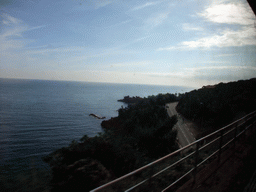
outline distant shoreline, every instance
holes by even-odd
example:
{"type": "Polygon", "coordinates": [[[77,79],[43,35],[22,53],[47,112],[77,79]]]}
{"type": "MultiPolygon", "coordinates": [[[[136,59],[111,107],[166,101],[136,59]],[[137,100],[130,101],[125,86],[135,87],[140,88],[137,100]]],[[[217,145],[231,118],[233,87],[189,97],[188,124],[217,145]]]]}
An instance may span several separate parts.
{"type": "Polygon", "coordinates": [[[128,95],[129,96],[124,96],[124,98],[123,99],[119,99],[118,102],[123,102],[129,104],[131,104],[139,102],[139,101],[143,100],[143,98],[136,96],[137,97],[133,97],[135,96],[131,97],[128,95]]]}

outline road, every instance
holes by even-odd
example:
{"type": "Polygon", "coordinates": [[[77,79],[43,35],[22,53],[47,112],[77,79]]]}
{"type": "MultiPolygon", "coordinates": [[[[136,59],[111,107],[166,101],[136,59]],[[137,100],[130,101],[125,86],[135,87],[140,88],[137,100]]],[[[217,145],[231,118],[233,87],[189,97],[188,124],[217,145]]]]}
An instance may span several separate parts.
{"type": "Polygon", "coordinates": [[[194,136],[189,129],[188,125],[187,120],[185,121],[183,117],[177,113],[176,109],[174,108],[177,106],[178,102],[176,102],[172,103],[166,104],[166,108],[169,116],[177,115],[178,119],[178,121],[174,127],[176,130],[177,128],[177,136],[178,142],[181,148],[195,141],[195,137],[194,136]]]}

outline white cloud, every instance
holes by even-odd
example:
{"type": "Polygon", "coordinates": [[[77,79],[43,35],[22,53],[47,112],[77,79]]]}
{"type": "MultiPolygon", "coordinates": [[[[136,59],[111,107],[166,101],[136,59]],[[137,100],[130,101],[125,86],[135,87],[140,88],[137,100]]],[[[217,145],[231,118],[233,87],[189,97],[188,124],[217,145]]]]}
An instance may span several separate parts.
{"type": "Polygon", "coordinates": [[[248,4],[240,3],[228,3],[224,4],[213,4],[211,5],[201,13],[197,14],[203,17],[209,21],[216,23],[234,24],[247,25],[253,25],[255,21],[255,17],[253,13],[248,4]]]}
{"type": "Polygon", "coordinates": [[[230,81],[243,79],[247,79],[255,77],[256,69],[256,67],[252,66],[209,66],[205,67],[187,68],[183,69],[190,75],[192,79],[199,79],[219,81],[230,81]]]}
{"type": "Polygon", "coordinates": [[[4,13],[0,16],[3,18],[2,21],[3,30],[2,31],[0,34],[0,51],[16,50],[18,49],[20,50],[25,47],[25,45],[30,41],[23,38],[23,33],[27,32],[28,31],[39,29],[43,27],[45,27],[45,25],[33,27],[30,27],[27,25],[21,20],[4,13]]]}
{"type": "Polygon", "coordinates": [[[151,61],[141,61],[137,62],[127,62],[117,63],[111,64],[111,67],[124,67],[139,66],[145,66],[149,64],[153,64],[152,63],[151,61]]]}
{"type": "Polygon", "coordinates": [[[220,54],[216,56],[219,57],[232,57],[238,54],[220,54]]]}
{"type": "Polygon", "coordinates": [[[142,73],[142,74],[153,77],[162,77],[177,78],[191,78],[192,76],[192,74],[190,74],[186,71],[182,71],[184,72],[168,72],[164,73],[156,72],[152,72],[142,73]]]}
{"type": "Polygon", "coordinates": [[[140,10],[145,8],[151,6],[158,4],[160,2],[148,2],[142,5],[137,6],[132,9],[132,11],[140,10]]]}
{"type": "Polygon", "coordinates": [[[157,49],[156,51],[167,51],[178,50],[182,47],[174,46],[171,46],[167,47],[162,47],[157,49]]]}
{"type": "Polygon", "coordinates": [[[197,40],[193,41],[186,41],[182,42],[181,46],[188,48],[201,48],[220,47],[233,47],[249,45],[256,45],[256,32],[254,28],[250,27],[245,27],[240,30],[236,31],[229,30],[229,29],[224,31],[219,34],[218,34],[208,37],[201,38],[197,40]]]}
{"type": "Polygon", "coordinates": [[[1,25],[3,29],[0,33],[0,56],[1,60],[0,65],[1,70],[4,70],[6,67],[6,71],[0,74],[3,77],[8,77],[8,74],[10,75],[9,77],[18,77],[17,74],[11,76],[13,70],[17,72],[21,70],[29,70],[29,66],[32,69],[36,68],[34,63],[37,63],[37,67],[43,62],[40,60],[36,60],[36,57],[30,53],[28,49],[28,44],[33,40],[24,38],[23,35],[26,31],[37,30],[45,26],[30,27],[25,23],[21,20],[11,16],[7,14],[2,14],[1,25]]]}
{"type": "Polygon", "coordinates": [[[46,27],[48,25],[40,25],[42,26],[31,27],[33,28],[29,28],[25,31],[29,31],[38,29],[46,27]]]}
{"type": "Polygon", "coordinates": [[[131,22],[133,20],[130,19],[128,20],[126,20],[112,25],[108,26],[105,27],[107,28],[114,27],[126,24],[131,22]]]}
{"type": "Polygon", "coordinates": [[[163,23],[165,19],[166,20],[168,17],[169,13],[167,12],[163,13],[160,13],[156,15],[149,18],[149,20],[148,18],[146,22],[149,26],[154,27],[155,27],[163,23]]]}
{"type": "Polygon", "coordinates": [[[196,40],[190,41],[184,41],[180,43],[180,44],[176,46],[172,46],[163,48],[159,48],[158,51],[162,51],[183,50],[190,49],[203,48],[220,47],[218,48],[225,47],[236,47],[252,45],[256,45],[256,32],[255,28],[246,26],[239,30],[235,31],[228,29],[227,29],[223,31],[219,33],[221,34],[215,34],[211,36],[200,38],[196,40]]]}
{"type": "Polygon", "coordinates": [[[4,52],[8,50],[19,49],[24,47],[25,45],[25,43],[21,40],[8,40],[4,38],[4,37],[0,35],[0,53],[1,51],[0,55],[6,54],[4,52]]]}
{"type": "Polygon", "coordinates": [[[1,15],[3,19],[2,22],[3,29],[1,33],[0,34],[0,50],[2,53],[2,55],[4,51],[22,48],[25,44],[24,40],[18,37],[22,37],[22,33],[28,28],[24,25],[23,25],[21,21],[7,14],[3,14],[1,15]]]}
{"type": "Polygon", "coordinates": [[[225,61],[218,61],[212,60],[209,60],[205,61],[197,62],[197,64],[220,64],[229,63],[231,62],[225,61]]]}
{"type": "Polygon", "coordinates": [[[204,29],[202,27],[194,26],[193,24],[185,23],[182,25],[183,30],[188,31],[201,31],[204,29]]]}
{"type": "Polygon", "coordinates": [[[242,78],[240,77],[246,76],[246,78],[253,78],[255,73],[256,73],[256,67],[252,66],[207,66],[205,67],[185,68],[182,69],[182,71],[161,73],[154,72],[148,73],[142,73],[145,75],[155,77],[162,77],[177,78],[185,80],[188,80],[195,81],[195,79],[215,80],[217,82],[221,80],[238,80],[242,78]]]}
{"type": "Polygon", "coordinates": [[[11,16],[7,14],[3,13],[1,16],[3,17],[3,20],[2,21],[4,25],[9,25],[21,23],[21,20],[18,19],[11,16]]]}
{"type": "MultiPolygon", "coordinates": [[[[218,26],[214,27],[220,32],[204,37],[202,37],[192,40],[184,41],[175,46],[171,46],[157,49],[160,51],[166,50],[168,51],[177,50],[183,50],[200,48],[204,48],[219,47],[219,48],[226,47],[235,47],[252,45],[256,45],[256,32],[254,24],[255,24],[255,16],[252,11],[248,4],[243,3],[235,1],[231,3],[228,1],[224,0],[222,1],[213,1],[210,6],[209,6],[200,13],[197,14],[203,18],[207,21],[211,23],[220,24],[229,24],[236,25],[237,29],[235,30],[231,29],[223,29],[223,26],[218,26]]],[[[184,23],[183,26],[183,30],[202,30],[202,27],[193,26],[192,24],[184,23]]]]}
{"type": "Polygon", "coordinates": [[[185,70],[195,71],[208,70],[242,70],[240,69],[248,70],[252,70],[256,71],[256,67],[254,66],[208,66],[204,67],[200,67],[190,68],[185,68],[185,70]]]}
{"type": "Polygon", "coordinates": [[[3,30],[1,34],[0,33],[1,37],[6,37],[17,36],[21,37],[22,31],[23,33],[26,29],[27,31],[27,27],[22,21],[7,14],[3,13],[1,16],[3,19],[2,18],[3,30]]]}
{"type": "Polygon", "coordinates": [[[72,52],[79,52],[83,50],[86,50],[82,47],[63,47],[59,48],[52,48],[40,49],[36,50],[28,51],[27,52],[32,55],[42,55],[54,53],[64,53],[64,54],[72,52]]]}
{"type": "Polygon", "coordinates": [[[158,5],[163,3],[163,1],[157,1],[153,2],[147,2],[138,6],[136,6],[128,11],[127,14],[131,15],[130,16],[135,18],[135,20],[142,21],[145,25],[143,26],[145,30],[149,30],[161,24],[166,20],[167,20],[170,13],[171,13],[170,9],[175,5],[169,4],[165,4],[165,7],[163,7],[160,9],[158,5]],[[143,9],[151,7],[150,11],[146,11],[143,9]]]}

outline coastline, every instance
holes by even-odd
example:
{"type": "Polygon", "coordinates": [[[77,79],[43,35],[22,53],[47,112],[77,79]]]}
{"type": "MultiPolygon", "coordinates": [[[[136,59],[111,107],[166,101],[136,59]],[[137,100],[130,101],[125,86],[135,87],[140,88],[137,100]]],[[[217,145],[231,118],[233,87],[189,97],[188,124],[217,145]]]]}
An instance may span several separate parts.
{"type": "Polygon", "coordinates": [[[164,106],[165,102],[176,101],[176,96],[172,94],[160,94],[156,96],[150,96],[133,105],[129,105],[125,108],[121,107],[118,111],[118,116],[110,119],[102,121],[102,127],[104,132],[94,137],[89,137],[86,135],[78,141],[74,141],[67,147],[58,150],[48,155],[45,160],[51,167],[54,171],[53,176],[53,185],[54,189],[59,190],[70,188],[74,189],[78,186],[82,186],[85,191],[95,188],[103,183],[125,174],[150,162],[177,149],[176,138],[177,132],[172,129],[177,121],[177,116],[169,117],[164,106]],[[76,180],[88,181],[86,185],[78,184],[76,180]],[[97,180],[90,180],[95,177],[97,180]],[[150,119],[146,118],[151,115],[150,119]],[[101,178],[99,181],[97,178],[101,178]]]}

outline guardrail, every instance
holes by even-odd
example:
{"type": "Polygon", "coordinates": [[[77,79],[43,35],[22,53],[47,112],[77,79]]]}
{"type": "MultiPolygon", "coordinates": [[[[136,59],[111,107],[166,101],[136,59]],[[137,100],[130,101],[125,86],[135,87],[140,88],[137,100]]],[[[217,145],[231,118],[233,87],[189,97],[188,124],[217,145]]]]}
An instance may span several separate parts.
{"type": "Polygon", "coordinates": [[[154,191],[166,191],[170,189],[175,189],[175,186],[183,179],[188,179],[192,177],[194,178],[194,182],[196,182],[196,175],[199,169],[208,162],[209,163],[213,158],[217,156],[219,162],[221,159],[221,155],[224,149],[228,147],[235,147],[237,141],[240,136],[246,136],[249,130],[251,135],[254,132],[253,127],[256,121],[256,110],[240,119],[190,144],[161,158],[138,169],[112,181],[90,191],[92,192],[105,191],[154,191]]]}

